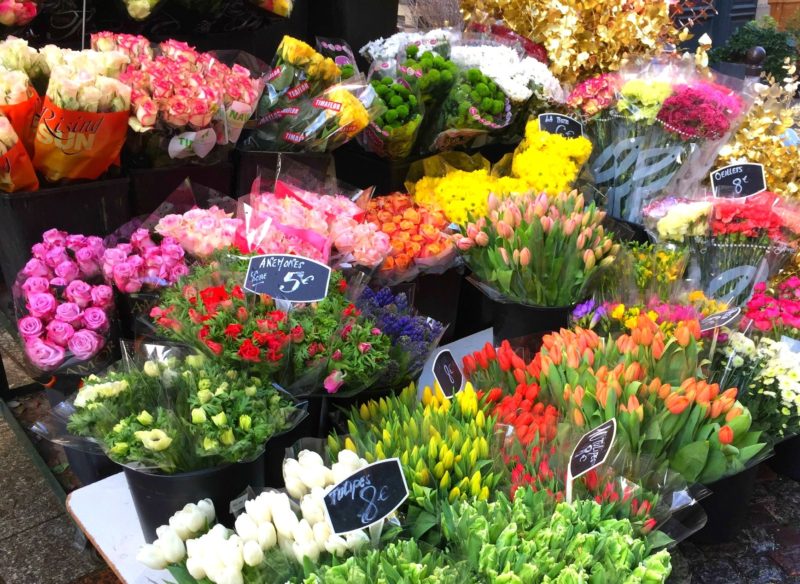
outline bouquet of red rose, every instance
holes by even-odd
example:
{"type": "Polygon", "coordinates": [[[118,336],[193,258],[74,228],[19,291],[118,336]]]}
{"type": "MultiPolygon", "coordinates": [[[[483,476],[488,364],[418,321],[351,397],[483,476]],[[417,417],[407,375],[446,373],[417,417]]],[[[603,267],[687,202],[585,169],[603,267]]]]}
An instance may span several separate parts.
{"type": "Polygon", "coordinates": [[[707,296],[734,305],[742,304],[751,296],[755,283],[767,280],[776,273],[795,251],[798,234],[796,225],[790,219],[793,213],[785,201],[773,193],[763,192],[756,195],[740,198],[713,198],[708,237],[694,237],[692,244],[694,258],[699,269],[700,282],[707,296]]]}

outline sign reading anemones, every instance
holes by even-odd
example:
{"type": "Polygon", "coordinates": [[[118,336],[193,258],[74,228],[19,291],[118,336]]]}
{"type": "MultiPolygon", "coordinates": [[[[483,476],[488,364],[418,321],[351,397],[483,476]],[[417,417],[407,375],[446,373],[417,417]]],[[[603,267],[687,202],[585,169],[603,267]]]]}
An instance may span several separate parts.
{"type": "Polygon", "coordinates": [[[325,264],[303,257],[284,254],[274,254],[257,256],[250,258],[245,280],[244,287],[249,292],[260,294],[268,294],[274,298],[291,302],[313,302],[323,300],[327,295],[331,272],[331,268],[325,264]]]}

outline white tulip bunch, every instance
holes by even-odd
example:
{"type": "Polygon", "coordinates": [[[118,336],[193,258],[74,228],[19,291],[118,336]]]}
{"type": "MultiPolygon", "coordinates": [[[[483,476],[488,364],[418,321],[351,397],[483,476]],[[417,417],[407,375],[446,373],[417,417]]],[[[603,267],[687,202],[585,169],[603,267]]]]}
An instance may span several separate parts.
{"type": "Polygon", "coordinates": [[[144,546],[136,558],[152,568],[161,569],[172,563],[185,562],[187,571],[197,580],[207,579],[215,584],[244,584],[244,566],[258,567],[265,561],[265,552],[278,548],[284,555],[302,564],[305,558],[317,563],[323,552],[342,557],[349,551],[354,551],[369,543],[370,539],[364,529],[340,536],[333,533],[325,516],[324,497],[338,483],[369,463],[346,449],[340,453],[338,461],[329,468],[317,453],[310,451],[301,451],[296,459],[285,460],[283,472],[289,493],[296,501],[285,493],[267,490],[254,499],[245,502],[244,512],[237,517],[232,531],[219,524],[200,535],[207,527],[197,530],[198,525],[191,513],[193,506],[189,505],[170,519],[170,524],[157,529],[159,538],[155,543],[144,546]]]}
{"type": "Polygon", "coordinates": [[[152,569],[161,570],[172,564],[177,564],[183,562],[187,555],[187,547],[192,539],[207,531],[215,519],[215,511],[213,503],[210,499],[205,499],[195,504],[188,504],[170,518],[168,525],[161,526],[156,530],[157,538],[154,543],[144,545],[137,555],[137,560],[152,569]]]}

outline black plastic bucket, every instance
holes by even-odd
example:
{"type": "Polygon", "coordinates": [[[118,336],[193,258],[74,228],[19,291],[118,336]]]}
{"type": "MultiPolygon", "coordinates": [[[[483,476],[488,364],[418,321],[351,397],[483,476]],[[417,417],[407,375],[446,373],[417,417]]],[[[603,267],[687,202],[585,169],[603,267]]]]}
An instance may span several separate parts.
{"type": "Polygon", "coordinates": [[[453,268],[440,274],[424,274],[407,283],[403,283],[392,287],[393,294],[405,293],[415,310],[421,315],[435,319],[447,327],[441,340],[442,344],[451,342],[455,336],[463,276],[462,271],[457,268],[453,268]]]}
{"type": "Polygon", "coordinates": [[[696,543],[707,544],[725,543],[731,541],[745,524],[749,508],[749,502],[753,495],[759,465],[754,465],[732,476],[720,479],[706,486],[713,493],[699,502],[708,516],[705,527],[694,534],[690,539],[696,543]]]}
{"type": "Polygon", "coordinates": [[[494,301],[493,310],[493,338],[495,346],[499,346],[503,340],[508,340],[512,347],[519,356],[526,360],[532,359],[541,347],[543,337],[547,334],[568,326],[574,306],[558,307],[540,307],[514,303],[503,303],[494,301]]]}
{"type": "Polygon", "coordinates": [[[768,462],[770,468],[778,474],[796,481],[800,481],[800,436],[794,436],[774,445],[774,455],[768,462]]]}
{"type": "Polygon", "coordinates": [[[84,487],[89,485],[119,472],[119,466],[108,458],[103,452],[88,452],[67,446],[63,446],[69,464],[69,468],[78,479],[84,487]]]}
{"type": "Polygon", "coordinates": [[[156,292],[142,292],[144,293],[126,294],[116,293],[116,303],[118,310],[120,326],[120,335],[122,339],[134,340],[142,335],[154,335],[156,331],[155,326],[149,316],[151,309],[158,304],[161,295],[156,292]]]}
{"type": "Polygon", "coordinates": [[[249,485],[257,492],[265,487],[265,453],[251,461],[232,464],[210,469],[168,475],[142,472],[125,467],[124,472],[139,520],[140,525],[146,542],[151,543],[156,539],[156,529],[168,523],[170,517],[186,505],[207,498],[213,501],[218,522],[232,527],[234,519],[229,510],[230,501],[241,495],[249,485]]]}

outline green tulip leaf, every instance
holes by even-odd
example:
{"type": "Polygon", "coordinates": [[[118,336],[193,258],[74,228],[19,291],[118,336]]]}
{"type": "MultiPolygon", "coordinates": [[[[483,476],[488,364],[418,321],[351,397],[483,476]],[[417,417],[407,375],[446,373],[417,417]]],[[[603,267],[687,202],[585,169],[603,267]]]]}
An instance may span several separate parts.
{"type": "Polygon", "coordinates": [[[678,472],[689,482],[695,482],[707,464],[710,446],[708,441],[698,441],[687,444],[680,449],[673,458],[671,462],[672,468],[678,472]]]}

